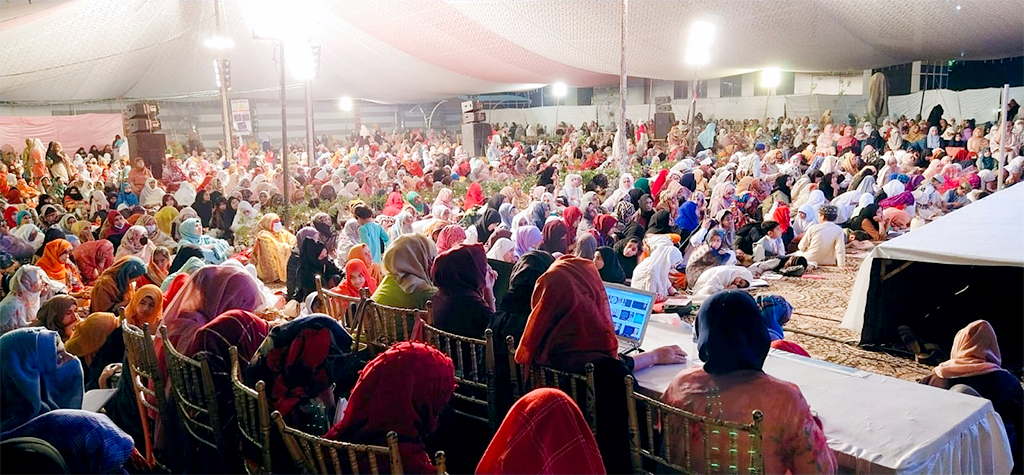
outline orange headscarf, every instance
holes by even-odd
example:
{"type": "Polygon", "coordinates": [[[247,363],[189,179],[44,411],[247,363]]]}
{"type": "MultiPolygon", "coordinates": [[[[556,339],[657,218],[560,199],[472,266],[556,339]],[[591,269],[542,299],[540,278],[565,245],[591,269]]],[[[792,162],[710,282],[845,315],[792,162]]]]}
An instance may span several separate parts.
{"type": "Polygon", "coordinates": [[[379,283],[383,279],[382,271],[379,265],[373,262],[372,258],[368,258],[365,250],[368,249],[368,245],[364,243],[360,243],[351,248],[348,255],[348,261],[357,260],[364,262],[365,266],[374,282],[379,283]]]}
{"type": "Polygon", "coordinates": [[[521,341],[515,354],[515,362],[522,364],[534,363],[551,366],[570,371],[580,371],[584,365],[602,357],[615,357],[618,346],[610,313],[607,295],[602,281],[593,261],[573,256],[562,256],[538,280],[532,298],[532,309],[521,341]]]}
{"type": "Polygon", "coordinates": [[[129,323],[141,328],[143,324],[149,324],[151,331],[154,331],[162,319],[163,313],[163,296],[160,288],[155,285],[147,284],[138,289],[124,310],[125,317],[129,323]],[[148,315],[143,315],[139,314],[137,308],[140,302],[147,296],[152,298],[154,302],[153,307],[153,311],[148,315]]]}
{"type": "Polygon", "coordinates": [[[358,258],[349,260],[345,267],[346,278],[337,286],[332,290],[346,296],[359,297],[359,289],[354,286],[348,278],[357,273],[362,274],[365,280],[363,287],[368,288],[370,294],[376,291],[377,286],[377,282],[371,275],[364,261],[358,258]]]}
{"type": "Polygon", "coordinates": [[[46,244],[43,255],[36,263],[38,267],[42,268],[49,278],[65,283],[70,272],[69,266],[59,261],[59,256],[66,252],[70,254],[73,248],[70,242],[64,239],[56,239],[46,244]]]}
{"type": "Polygon", "coordinates": [[[942,363],[933,370],[939,378],[948,379],[982,375],[1000,370],[1001,356],[995,332],[991,325],[986,320],[976,320],[958,332],[955,337],[949,360],[942,363]]]}

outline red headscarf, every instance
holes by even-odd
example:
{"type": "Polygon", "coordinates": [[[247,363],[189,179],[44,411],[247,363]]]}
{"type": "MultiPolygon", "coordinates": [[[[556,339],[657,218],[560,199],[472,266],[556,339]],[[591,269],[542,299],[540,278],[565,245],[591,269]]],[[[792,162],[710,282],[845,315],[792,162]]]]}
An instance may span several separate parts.
{"type": "Polygon", "coordinates": [[[73,247],[70,242],[64,239],[56,239],[46,244],[42,258],[37,261],[36,265],[44,270],[48,277],[61,282],[65,282],[70,271],[69,266],[59,261],[59,256],[65,252],[71,253],[73,247]]]}
{"type": "Polygon", "coordinates": [[[8,206],[4,212],[4,218],[7,223],[9,228],[13,229],[18,225],[15,221],[15,217],[18,210],[15,206],[8,206]]]}
{"type": "Polygon", "coordinates": [[[661,191],[665,184],[669,173],[669,169],[662,169],[651,185],[651,195],[657,203],[661,191]]]}
{"type": "Polygon", "coordinates": [[[484,202],[484,199],[481,185],[476,182],[470,184],[467,190],[467,194],[465,199],[464,208],[467,210],[484,202]]]}
{"type": "Polygon", "coordinates": [[[364,287],[368,288],[371,294],[377,289],[377,282],[371,275],[365,263],[360,259],[350,259],[345,267],[345,271],[346,277],[341,284],[332,289],[335,292],[352,297],[360,297],[359,290],[349,281],[351,276],[357,273],[362,274],[365,280],[364,287]]]}
{"type": "Polygon", "coordinates": [[[405,202],[402,197],[401,193],[397,191],[393,191],[388,195],[385,207],[381,213],[383,215],[390,216],[394,216],[401,212],[404,206],[405,202]]]}
{"type": "Polygon", "coordinates": [[[779,223],[780,228],[784,234],[790,228],[790,211],[789,207],[785,205],[780,203],[775,210],[772,216],[773,220],[779,223]]]}
{"type": "MultiPolygon", "coordinates": [[[[404,471],[408,473],[436,473],[422,442],[437,429],[440,415],[455,390],[454,368],[452,360],[436,349],[419,342],[399,342],[368,363],[352,391],[343,419],[326,433],[325,438],[350,442],[383,445],[388,431],[395,431],[399,436],[399,445],[404,471]]],[[[385,467],[379,467],[383,473],[389,470],[385,467]]]]}
{"type": "Polygon", "coordinates": [[[562,256],[538,280],[532,298],[532,310],[515,356],[515,362],[522,364],[533,363],[552,366],[571,371],[580,371],[585,364],[601,357],[615,357],[618,346],[611,318],[607,295],[602,281],[593,261],[573,256],[562,256]]]}
{"type": "Polygon", "coordinates": [[[192,357],[202,350],[222,360],[217,363],[230,365],[229,350],[230,346],[237,346],[239,355],[239,361],[242,366],[243,374],[249,362],[269,333],[269,327],[266,321],[250,312],[234,309],[223,313],[199,329],[197,335],[190,348],[186,348],[184,354],[192,357]]]}
{"type": "Polygon", "coordinates": [[[559,389],[541,388],[532,391],[519,399],[511,409],[496,433],[476,469],[476,474],[557,474],[568,473],[605,474],[605,468],[595,440],[580,410],[574,401],[559,389]]]}
{"type": "Polygon", "coordinates": [[[80,245],[71,252],[78,266],[85,284],[92,284],[98,276],[114,262],[114,249],[113,244],[108,240],[103,239],[85,242],[80,245]]]}
{"type": "Polygon", "coordinates": [[[572,241],[570,241],[569,231],[565,223],[560,220],[554,220],[545,224],[543,230],[543,239],[538,248],[538,249],[552,253],[558,252],[564,254],[567,252],[568,246],[572,241]]]}
{"type": "Polygon", "coordinates": [[[467,237],[465,231],[460,226],[452,224],[444,227],[439,233],[436,244],[438,253],[444,252],[458,244],[464,242],[467,237]]]}
{"type": "Polygon", "coordinates": [[[571,230],[576,229],[583,216],[581,211],[578,207],[574,206],[570,206],[564,210],[562,216],[567,228],[571,230]]]}
{"type": "Polygon", "coordinates": [[[611,215],[605,214],[599,214],[594,220],[595,229],[599,232],[602,237],[607,237],[617,223],[617,219],[611,215]]]}

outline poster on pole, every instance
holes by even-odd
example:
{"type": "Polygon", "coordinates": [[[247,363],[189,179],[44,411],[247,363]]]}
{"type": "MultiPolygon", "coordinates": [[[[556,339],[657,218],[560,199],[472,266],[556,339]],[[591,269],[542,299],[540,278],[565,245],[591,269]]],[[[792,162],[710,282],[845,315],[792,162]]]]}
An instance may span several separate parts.
{"type": "Polygon", "coordinates": [[[252,119],[249,100],[244,99],[231,100],[232,121],[234,133],[239,136],[253,136],[252,119]]]}

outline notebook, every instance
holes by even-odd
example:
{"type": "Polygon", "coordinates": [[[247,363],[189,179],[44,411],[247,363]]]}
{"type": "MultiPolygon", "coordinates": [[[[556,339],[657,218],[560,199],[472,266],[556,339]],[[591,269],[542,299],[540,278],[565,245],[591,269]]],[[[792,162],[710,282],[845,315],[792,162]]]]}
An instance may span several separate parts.
{"type": "Polygon", "coordinates": [[[616,336],[619,342],[619,353],[626,353],[639,349],[641,345],[648,326],[655,301],[654,293],[617,284],[605,283],[605,289],[607,294],[616,336]]]}

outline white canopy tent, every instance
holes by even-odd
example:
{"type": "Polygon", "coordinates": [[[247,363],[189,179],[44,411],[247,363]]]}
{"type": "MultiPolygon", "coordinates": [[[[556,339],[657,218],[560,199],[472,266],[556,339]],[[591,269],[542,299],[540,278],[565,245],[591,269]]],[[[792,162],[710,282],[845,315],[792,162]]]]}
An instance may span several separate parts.
{"type": "MultiPolygon", "coordinates": [[[[427,101],[461,95],[527,89],[560,81],[579,87],[613,84],[618,82],[620,49],[618,29],[621,2],[581,0],[391,0],[370,2],[355,0],[307,0],[322,7],[310,22],[312,41],[322,46],[321,73],[313,92],[318,100],[345,96],[392,103],[427,101]]],[[[1020,54],[1020,39],[1024,26],[1019,0],[902,0],[766,0],[754,2],[747,0],[630,0],[626,65],[629,76],[674,80],[727,76],[773,67],[794,71],[859,71],[917,60],[990,59],[1020,54]],[[718,26],[709,64],[696,70],[684,62],[688,29],[693,20],[706,20],[718,26]],[[964,25],[985,25],[965,30],[964,25]]],[[[204,40],[216,34],[214,2],[166,0],[5,0],[0,11],[0,52],[4,59],[0,100],[18,103],[46,102],[63,103],[117,99],[172,99],[216,96],[212,51],[203,47],[204,40]]],[[[275,98],[278,79],[273,42],[254,39],[243,14],[248,0],[222,0],[222,26],[235,43],[231,55],[233,95],[275,98]]]]}
{"type": "MultiPolygon", "coordinates": [[[[844,328],[862,332],[862,343],[880,343],[893,338],[889,331],[894,324],[879,324],[880,320],[895,320],[912,317],[908,315],[892,315],[897,298],[903,310],[917,303],[924,307],[924,320],[930,315],[940,315],[940,307],[954,308],[949,295],[944,295],[943,289],[961,294],[968,290],[979,300],[970,305],[977,313],[962,316],[970,321],[976,319],[1012,321],[1019,328],[1021,321],[1020,305],[1021,299],[1020,277],[1024,275],[1024,185],[1013,186],[939,218],[923,227],[875,247],[860,267],[842,324],[844,328]],[[916,266],[930,271],[916,275],[914,284],[934,290],[931,294],[903,289],[900,279],[891,279],[915,264],[935,264],[939,266],[916,266]],[[992,288],[979,288],[976,274],[996,281],[992,288]],[[990,313],[983,310],[990,307],[996,310],[990,313]]],[[[1020,331],[999,332],[1001,347],[1010,341],[1019,346],[1020,331]]],[[[934,327],[946,323],[934,318],[928,324],[934,327]]],[[[1010,349],[1020,354],[1022,347],[1016,346],[1010,349]]]]}

